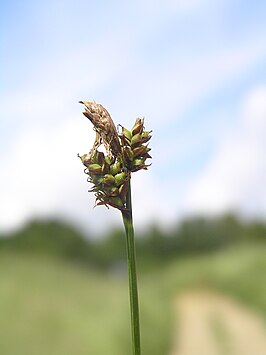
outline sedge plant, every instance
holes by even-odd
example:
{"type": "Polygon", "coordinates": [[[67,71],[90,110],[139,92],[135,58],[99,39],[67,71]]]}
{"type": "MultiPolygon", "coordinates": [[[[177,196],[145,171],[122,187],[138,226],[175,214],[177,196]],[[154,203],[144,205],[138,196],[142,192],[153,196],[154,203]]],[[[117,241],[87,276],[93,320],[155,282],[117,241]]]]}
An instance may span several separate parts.
{"type": "Polygon", "coordinates": [[[132,342],[132,351],[133,355],[141,355],[139,310],[135,244],[132,213],[131,190],[131,173],[141,170],[146,170],[150,164],[146,164],[146,159],[151,158],[148,143],[151,137],[151,131],[145,131],[144,124],[144,119],[137,118],[131,130],[129,130],[120,125],[120,132],[118,132],[109,113],[102,105],[95,102],[84,101],[80,101],[85,107],[83,114],[92,122],[96,135],[95,141],[92,148],[89,153],[79,156],[85,168],[85,172],[88,176],[87,180],[93,185],[89,191],[94,193],[96,197],[96,206],[103,205],[115,208],[121,212],[126,234],[126,244],[128,268],[132,342]],[[98,150],[102,143],[105,148],[105,153],[98,150]]]}

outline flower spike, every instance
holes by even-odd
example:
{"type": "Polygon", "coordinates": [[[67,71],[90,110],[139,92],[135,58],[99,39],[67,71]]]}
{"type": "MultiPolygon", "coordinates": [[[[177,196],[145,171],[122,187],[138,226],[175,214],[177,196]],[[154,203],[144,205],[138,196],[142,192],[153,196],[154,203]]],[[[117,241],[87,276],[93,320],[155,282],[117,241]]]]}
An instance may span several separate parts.
{"type": "Polygon", "coordinates": [[[144,131],[144,119],[137,118],[137,119],[131,131],[120,125],[122,132],[118,134],[114,123],[108,111],[102,105],[95,102],[85,101],[80,101],[85,107],[84,115],[92,122],[96,135],[95,141],[92,148],[89,153],[79,157],[86,168],[85,172],[88,176],[88,181],[94,185],[90,191],[95,192],[96,200],[96,205],[100,205],[111,206],[122,211],[126,211],[126,197],[131,173],[142,169],[146,170],[150,164],[146,165],[146,159],[151,157],[149,154],[150,149],[146,144],[151,137],[150,132],[144,131]],[[102,143],[105,146],[106,154],[97,150],[102,143]]]}

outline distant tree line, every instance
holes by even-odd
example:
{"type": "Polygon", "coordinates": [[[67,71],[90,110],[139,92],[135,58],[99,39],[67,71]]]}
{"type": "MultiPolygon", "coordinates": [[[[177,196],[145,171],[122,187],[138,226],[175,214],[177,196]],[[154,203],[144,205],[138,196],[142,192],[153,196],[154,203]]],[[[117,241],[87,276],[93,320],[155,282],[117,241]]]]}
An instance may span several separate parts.
{"type": "MultiPolygon", "coordinates": [[[[137,256],[140,262],[160,264],[169,259],[182,255],[210,252],[242,243],[266,243],[266,223],[261,221],[244,221],[234,215],[230,214],[214,218],[195,217],[184,220],[166,232],[155,225],[150,226],[142,235],[137,236],[137,256]]],[[[2,235],[0,239],[0,252],[8,250],[19,252],[32,252],[42,254],[47,254],[78,262],[87,265],[104,268],[109,267],[125,260],[125,238],[123,230],[112,229],[104,238],[96,240],[85,235],[71,225],[57,220],[48,221],[33,221],[23,228],[8,236],[2,235]]]]}

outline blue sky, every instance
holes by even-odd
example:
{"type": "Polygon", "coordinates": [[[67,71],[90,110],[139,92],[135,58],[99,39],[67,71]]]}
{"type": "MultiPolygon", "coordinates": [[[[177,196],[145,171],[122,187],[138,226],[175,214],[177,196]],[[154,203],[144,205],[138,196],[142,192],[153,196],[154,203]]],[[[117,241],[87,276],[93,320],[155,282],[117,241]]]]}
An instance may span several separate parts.
{"type": "Polygon", "coordinates": [[[130,127],[138,116],[145,117],[146,127],[153,130],[152,148],[153,164],[149,171],[136,173],[133,177],[133,186],[136,224],[142,227],[156,220],[163,227],[185,216],[197,213],[212,214],[233,210],[248,216],[264,216],[266,211],[266,198],[264,184],[266,176],[266,164],[264,159],[266,126],[266,25],[265,21],[266,5],[265,1],[217,1],[205,0],[131,1],[102,1],[94,2],[77,0],[73,1],[17,1],[1,2],[0,21],[1,34],[0,79],[1,103],[0,107],[1,163],[0,185],[1,203],[0,230],[9,230],[20,226],[32,218],[56,216],[66,218],[95,232],[101,231],[111,224],[121,222],[117,211],[107,211],[102,207],[93,210],[94,198],[87,193],[88,187],[76,154],[88,151],[95,137],[91,125],[81,114],[82,107],[77,103],[81,99],[99,101],[109,110],[115,122],[130,127]]]}

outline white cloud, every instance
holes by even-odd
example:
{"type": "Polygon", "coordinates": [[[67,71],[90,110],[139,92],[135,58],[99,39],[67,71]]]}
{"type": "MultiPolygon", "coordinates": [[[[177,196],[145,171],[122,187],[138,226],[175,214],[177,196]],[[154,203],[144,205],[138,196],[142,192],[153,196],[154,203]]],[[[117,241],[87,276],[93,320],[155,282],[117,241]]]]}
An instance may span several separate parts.
{"type": "Polygon", "coordinates": [[[265,158],[266,144],[266,87],[262,87],[254,90],[246,97],[241,111],[239,120],[236,125],[220,137],[219,142],[211,160],[204,169],[190,186],[186,206],[186,210],[194,213],[218,213],[223,212],[229,209],[238,211],[249,214],[258,214],[263,215],[266,211],[266,194],[265,190],[266,172],[266,162],[265,158]]]}
{"type": "Polygon", "coordinates": [[[148,171],[142,171],[132,175],[132,199],[134,215],[136,221],[136,225],[139,229],[145,227],[151,223],[155,223],[164,226],[170,225],[172,223],[176,220],[178,212],[180,183],[176,178],[167,181],[163,181],[157,176],[153,174],[152,165],[148,171]]]}
{"type": "Polygon", "coordinates": [[[185,13],[194,11],[199,9],[203,6],[210,5],[210,1],[208,0],[171,0],[170,2],[172,9],[173,9],[182,13],[185,13]]]}
{"type": "MultiPolygon", "coordinates": [[[[20,139],[16,143],[8,154],[2,157],[0,181],[1,208],[0,221],[1,230],[7,230],[18,227],[26,221],[34,217],[59,216],[72,219],[85,225],[92,230],[101,230],[102,222],[99,229],[97,225],[100,214],[92,216],[90,212],[94,204],[94,199],[92,195],[87,193],[89,187],[86,181],[86,176],[83,172],[83,167],[76,154],[87,152],[92,145],[94,133],[86,120],[77,120],[69,119],[63,124],[54,124],[53,130],[33,129],[27,129],[21,133],[20,139]]],[[[110,224],[113,219],[107,217],[105,222],[110,224]]]]}
{"type": "Polygon", "coordinates": [[[120,75],[121,83],[125,88],[125,90],[118,90],[113,97],[114,107],[116,101],[120,111],[119,114],[125,112],[124,117],[131,117],[132,113],[138,107],[139,112],[144,114],[148,119],[152,119],[152,126],[160,127],[162,123],[174,121],[195,104],[208,97],[217,91],[229,86],[250,71],[262,58],[266,56],[266,49],[264,39],[258,38],[256,41],[252,38],[247,41],[238,43],[230,43],[226,47],[218,48],[209,48],[201,53],[195,53],[195,57],[186,53],[175,53],[167,58],[155,63],[151,62],[144,65],[133,65],[132,63],[124,69],[124,75],[120,75]]]}
{"type": "MultiPolygon", "coordinates": [[[[61,51],[57,55],[40,62],[38,66],[33,70],[28,71],[27,81],[6,91],[1,97],[1,116],[4,121],[20,123],[22,119],[24,125],[34,125],[39,124],[46,125],[52,122],[64,119],[64,116],[69,115],[69,110],[75,108],[79,99],[87,99],[80,96],[86,95],[90,96],[98,93],[108,87],[130,61],[126,47],[123,56],[120,55],[121,52],[120,43],[113,40],[112,36],[108,36],[93,42],[89,46],[83,45],[61,51]]],[[[88,97],[92,100],[98,97],[88,97]]]]}
{"type": "MultiPolygon", "coordinates": [[[[72,105],[62,70],[58,86],[49,89],[48,85],[39,88],[35,91],[28,88],[14,96],[7,97],[6,106],[1,109],[15,121],[23,117],[24,122],[21,126],[17,141],[12,142],[10,151],[2,158],[0,180],[1,205],[4,212],[0,216],[0,229],[8,229],[17,227],[34,216],[48,216],[57,215],[72,219],[93,230],[102,230],[121,219],[117,211],[106,212],[103,207],[92,210],[94,203],[94,195],[86,193],[89,187],[82,172],[82,167],[75,155],[76,152],[86,152],[91,145],[93,137],[90,125],[78,112],[78,117],[72,105]],[[105,223],[100,222],[104,218],[105,223]]],[[[265,88],[252,93],[246,103],[242,120],[232,134],[223,139],[214,159],[190,189],[186,210],[194,210],[219,211],[242,204],[254,210],[261,208],[264,196],[262,192],[253,205],[255,191],[262,183],[260,177],[265,177],[261,154],[264,143],[262,132],[265,132],[265,88]]],[[[177,108],[185,107],[223,81],[242,72],[256,61],[263,51],[259,44],[255,45],[250,55],[246,47],[229,51],[225,50],[215,54],[203,54],[194,66],[192,62],[185,64],[183,73],[178,65],[176,75],[182,81],[178,84],[174,79],[171,65],[166,72],[159,73],[161,86],[156,107],[152,103],[157,95],[141,93],[145,88],[141,86],[139,95],[147,99],[146,108],[150,110],[154,109],[154,117],[150,111],[146,127],[152,129],[157,118],[159,127],[170,115],[169,109],[178,112],[177,108]],[[178,96],[179,103],[174,102],[178,96]]],[[[136,197],[134,213],[139,227],[152,221],[165,224],[175,220],[181,209],[185,183],[170,175],[165,181],[161,181],[152,173],[152,166],[150,174],[140,173],[133,176],[133,187],[136,197]]],[[[127,99],[119,96],[119,113],[125,112],[124,118],[132,116],[127,113],[127,99]]],[[[108,81],[115,80],[115,69],[113,74],[101,82],[100,87],[104,87],[108,81]]],[[[152,87],[156,87],[156,80],[148,76],[145,81],[152,87]]],[[[157,161],[162,164],[163,151],[157,155],[157,161]]],[[[139,85],[137,81],[132,79],[132,91],[139,85]]],[[[161,151],[159,134],[157,138],[158,145],[154,150],[161,151]]],[[[92,89],[97,80],[96,75],[90,83],[92,89]]],[[[69,81],[70,87],[75,87],[76,78],[73,85],[69,81]]],[[[142,102],[138,102],[141,111],[142,102]]],[[[168,145],[165,153],[170,150],[168,145]]],[[[121,73],[126,69],[121,67],[121,73]]],[[[128,90],[125,95],[130,96],[128,90]]]]}
{"type": "MultiPolygon", "coordinates": [[[[2,147],[0,172],[0,190],[1,202],[0,228],[5,229],[18,226],[33,216],[57,215],[70,217],[95,230],[106,226],[121,219],[117,211],[106,212],[104,208],[91,209],[94,203],[94,197],[86,192],[89,187],[82,172],[82,167],[74,153],[85,152],[91,144],[93,137],[87,121],[81,118],[77,100],[82,99],[94,99],[104,103],[113,115],[116,122],[131,126],[135,116],[144,114],[147,118],[147,129],[155,129],[156,140],[154,163],[164,164],[169,151],[176,152],[169,158],[174,165],[178,157],[196,149],[201,138],[190,143],[187,138],[176,147],[176,141],[164,142],[159,129],[170,120],[174,121],[186,110],[223,87],[227,87],[251,71],[266,54],[264,38],[256,37],[251,33],[249,38],[228,40],[220,45],[204,47],[200,52],[194,51],[194,43],[184,43],[168,30],[168,21],[193,12],[198,17],[197,10],[211,1],[207,0],[176,1],[170,0],[163,6],[158,3],[151,12],[150,0],[124,7],[124,16],[98,35],[96,30],[85,44],[77,39],[84,34],[76,32],[77,40],[74,45],[63,47],[48,53],[31,67],[30,63],[21,63],[27,68],[25,76],[18,77],[18,84],[3,95],[0,107],[2,122],[12,128],[16,140],[6,139],[2,147]],[[157,35],[166,43],[166,53],[161,50],[157,35]]],[[[189,189],[189,194],[186,206],[187,210],[221,211],[229,207],[245,208],[253,211],[266,209],[263,185],[265,178],[265,164],[262,156],[265,149],[265,87],[253,92],[246,101],[240,121],[232,131],[222,136],[214,158],[189,189]]],[[[136,219],[141,226],[153,220],[167,223],[175,219],[180,209],[186,183],[178,180],[175,176],[169,176],[163,181],[156,177],[151,166],[150,172],[133,175],[133,183],[136,219]]]]}
{"type": "Polygon", "coordinates": [[[150,25],[151,17],[158,21],[162,21],[162,15],[168,15],[172,16],[173,14],[182,16],[188,14],[192,14],[203,7],[204,11],[209,10],[211,5],[213,5],[212,1],[208,0],[167,0],[163,1],[145,0],[140,1],[136,1],[134,4],[138,6],[143,11],[145,11],[146,16],[149,15],[147,20],[150,25]]]}
{"type": "MultiPolygon", "coordinates": [[[[112,209],[108,210],[102,206],[94,209],[95,196],[87,191],[91,187],[86,180],[86,176],[83,172],[84,168],[76,155],[77,151],[81,154],[88,152],[92,145],[95,135],[91,123],[78,113],[78,120],[67,116],[64,122],[58,122],[53,125],[53,131],[49,126],[45,129],[37,127],[27,128],[21,132],[19,139],[13,145],[13,149],[1,157],[0,191],[1,199],[0,231],[9,231],[17,228],[33,218],[53,217],[57,216],[72,221],[81,227],[98,234],[106,230],[115,223],[121,226],[122,219],[119,211],[112,209]]],[[[158,201],[162,200],[165,189],[149,171],[132,175],[134,214],[139,230],[148,223],[155,220],[161,223],[173,218],[174,208],[170,214],[171,206],[166,200],[158,209],[158,201]]]]}

